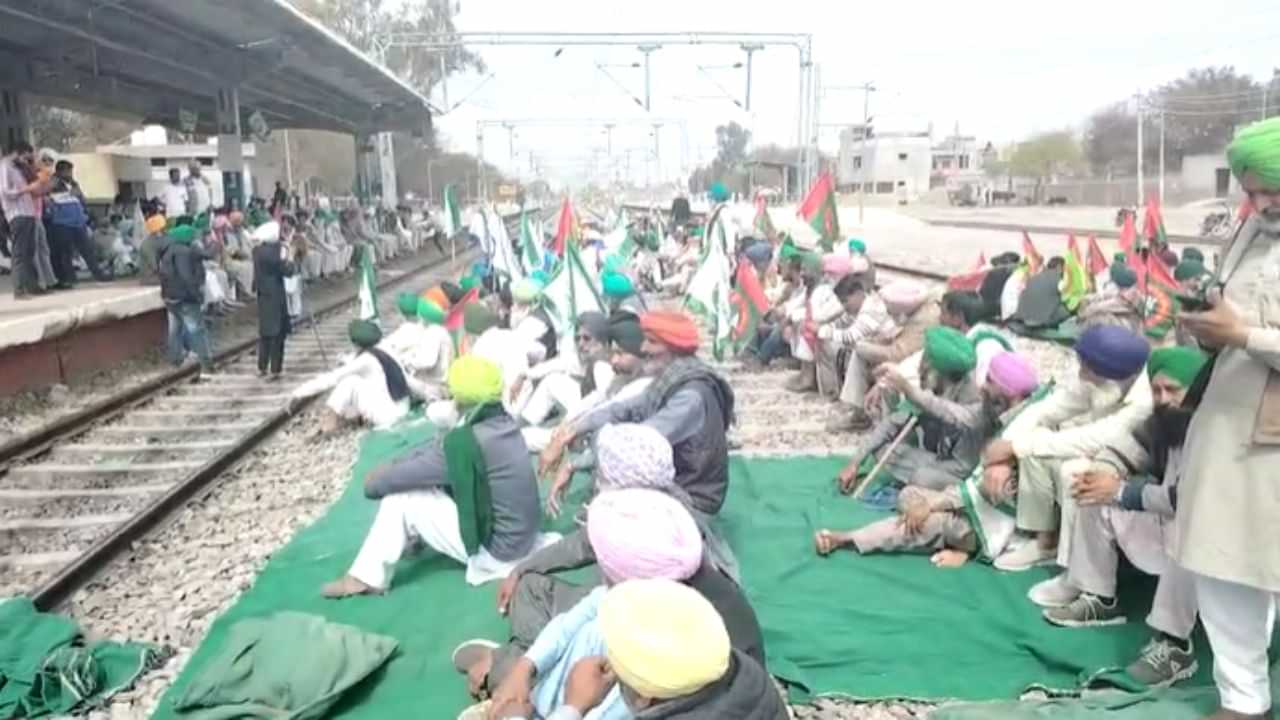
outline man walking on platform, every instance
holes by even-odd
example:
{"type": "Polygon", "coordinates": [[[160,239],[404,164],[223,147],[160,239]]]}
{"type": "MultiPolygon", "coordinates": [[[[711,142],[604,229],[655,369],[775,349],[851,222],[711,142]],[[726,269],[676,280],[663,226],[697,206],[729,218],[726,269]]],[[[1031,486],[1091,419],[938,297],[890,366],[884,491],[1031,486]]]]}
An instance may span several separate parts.
{"type": "Polygon", "coordinates": [[[282,371],[285,339],[291,329],[284,279],[296,273],[296,267],[292,261],[291,250],[280,242],[280,224],[273,221],[264,224],[254,231],[255,248],[252,252],[259,324],[258,371],[260,377],[266,377],[269,366],[272,380],[278,380],[282,371]]]}
{"type": "Polygon", "coordinates": [[[159,253],[158,265],[161,287],[161,295],[168,313],[168,348],[173,365],[181,365],[189,351],[196,354],[204,370],[212,370],[211,347],[206,330],[203,309],[205,272],[202,252],[194,246],[196,231],[191,225],[179,225],[168,232],[168,242],[159,253]]]}
{"type": "Polygon", "coordinates": [[[28,179],[29,175],[23,168],[31,168],[35,150],[27,142],[17,142],[11,148],[9,154],[0,160],[0,203],[10,228],[11,240],[12,267],[15,299],[22,299],[42,293],[37,277],[35,263],[36,223],[40,222],[36,215],[35,194],[41,183],[36,178],[28,179]]]}

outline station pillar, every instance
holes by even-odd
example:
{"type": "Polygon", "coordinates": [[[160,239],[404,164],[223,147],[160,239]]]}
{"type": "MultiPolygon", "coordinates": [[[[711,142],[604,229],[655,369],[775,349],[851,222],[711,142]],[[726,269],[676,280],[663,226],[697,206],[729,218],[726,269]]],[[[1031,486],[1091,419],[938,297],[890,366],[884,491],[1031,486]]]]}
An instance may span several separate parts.
{"type": "Polygon", "coordinates": [[[0,153],[6,152],[11,145],[19,141],[31,142],[31,130],[25,94],[15,89],[0,87],[0,153]]]}
{"type": "Polygon", "coordinates": [[[219,89],[217,97],[218,161],[221,172],[225,205],[236,210],[244,210],[248,191],[245,185],[243,146],[238,89],[233,87],[219,89]]]}
{"type": "Polygon", "coordinates": [[[381,185],[381,205],[388,210],[394,210],[398,201],[398,194],[393,141],[393,135],[389,132],[382,132],[375,135],[376,151],[375,159],[377,170],[376,175],[381,185]]]}
{"type": "Polygon", "coordinates": [[[357,132],[354,137],[355,167],[355,194],[362,203],[371,202],[377,189],[375,186],[380,180],[373,170],[377,152],[376,138],[372,133],[364,132],[357,132]]]}

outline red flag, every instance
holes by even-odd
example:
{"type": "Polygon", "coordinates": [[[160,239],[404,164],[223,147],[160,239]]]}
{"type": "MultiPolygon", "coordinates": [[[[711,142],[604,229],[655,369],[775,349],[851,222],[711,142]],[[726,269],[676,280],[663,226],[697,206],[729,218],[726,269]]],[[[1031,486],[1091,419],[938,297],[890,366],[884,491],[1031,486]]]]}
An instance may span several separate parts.
{"type": "Polygon", "coordinates": [[[830,173],[825,172],[820,175],[801,205],[796,212],[820,235],[820,246],[829,253],[840,240],[840,236],[836,199],[835,182],[830,173]]]}
{"type": "Polygon", "coordinates": [[[1120,248],[1127,256],[1131,256],[1137,240],[1137,232],[1133,215],[1126,213],[1119,236],[1119,242],[1120,248]]]}
{"type": "Polygon", "coordinates": [[[556,232],[554,236],[552,250],[559,257],[563,257],[565,252],[565,245],[571,238],[576,240],[576,223],[570,201],[567,197],[563,201],[559,216],[556,232]]]}
{"type": "Polygon", "coordinates": [[[463,312],[466,305],[471,302],[476,301],[479,297],[480,288],[476,287],[471,289],[457,302],[451,305],[444,323],[444,327],[451,332],[461,329],[463,325],[463,312]]]}
{"type": "Polygon", "coordinates": [[[1068,251],[1083,267],[1084,263],[1084,258],[1079,249],[1076,238],[1073,233],[1069,233],[1068,238],[1068,251]]]}
{"type": "Polygon", "coordinates": [[[981,287],[985,278],[988,274],[988,270],[984,269],[979,271],[958,275],[954,275],[947,280],[947,288],[950,290],[965,291],[978,291],[981,287]]]}
{"type": "Polygon", "coordinates": [[[1145,280],[1148,284],[1154,282],[1161,284],[1169,288],[1177,288],[1181,286],[1175,279],[1171,271],[1159,254],[1155,252],[1147,252],[1145,280]]]}
{"type": "Polygon", "coordinates": [[[1097,242],[1096,236],[1090,234],[1089,243],[1087,265],[1088,272],[1092,275],[1096,275],[1105,271],[1109,268],[1109,261],[1099,246],[1097,242]]]}
{"type": "Polygon", "coordinates": [[[754,266],[748,262],[739,262],[736,269],[735,287],[730,296],[730,302],[736,309],[736,322],[731,334],[734,343],[740,350],[755,337],[759,320],[769,311],[769,302],[763,291],[754,266]]]}
{"type": "Polygon", "coordinates": [[[1024,229],[1023,234],[1023,250],[1024,258],[1023,262],[1026,267],[1028,277],[1039,273],[1044,263],[1043,257],[1039,254],[1032,241],[1028,233],[1024,229]]]}
{"type": "Polygon", "coordinates": [[[978,272],[983,270],[987,266],[988,262],[984,252],[980,251],[980,254],[973,268],[973,272],[978,272]]]}

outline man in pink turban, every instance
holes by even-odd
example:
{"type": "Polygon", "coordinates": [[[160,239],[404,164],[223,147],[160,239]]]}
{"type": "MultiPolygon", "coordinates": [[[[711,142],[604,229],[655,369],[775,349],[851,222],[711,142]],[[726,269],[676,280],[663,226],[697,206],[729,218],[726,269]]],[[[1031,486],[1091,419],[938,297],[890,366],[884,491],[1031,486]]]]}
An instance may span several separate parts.
{"type": "MultiPolygon", "coordinates": [[[[1000,532],[991,531],[986,525],[998,505],[1007,504],[1013,497],[1009,482],[1016,477],[1009,465],[979,466],[965,480],[941,489],[909,485],[899,491],[896,515],[852,531],[817,530],[814,549],[824,556],[843,546],[852,546],[858,553],[883,552],[929,552],[934,566],[955,567],[965,563],[971,554],[980,551],[993,558],[1013,531],[1011,517],[1001,516],[1009,525],[1000,532]],[[981,513],[980,506],[991,511],[981,513]]],[[[1039,385],[1035,369],[1023,355],[1005,351],[992,358],[986,382],[980,390],[981,405],[963,405],[948,402],[916,392],[908,396],[928,412],[970,419],[972,423],[989,428],[988,441],[1034,399],[1039,385]]]]}
{"type": "MultiPolygon", "coordinates": [[[[581,658],[604,655],[603,639],[596,622],[599,608],[609,586],[633,579],[661,578],[683,582],[704,596],[724,619],[732,646],[764,664],[763,642],[756,616],[738,586],[704,560],[703,543],[696,521],[683,504],[660,491],[642,487],[603,491],[588,507],[586,533],[606,583],[593,589],[568,610],[553,617],[520,656],[509,658],[505,648],[484,640],[471,640],[454,650],[454,667],[468,675],[473,694],[486,687],[492,690],[491,716],[505,717],[502,712],[536,710],[539,717],[549,716],[562,700],[570,669],[581,658]]],[[[615,687],[601,705],[620,708],[622,700],[615,687]]]]}

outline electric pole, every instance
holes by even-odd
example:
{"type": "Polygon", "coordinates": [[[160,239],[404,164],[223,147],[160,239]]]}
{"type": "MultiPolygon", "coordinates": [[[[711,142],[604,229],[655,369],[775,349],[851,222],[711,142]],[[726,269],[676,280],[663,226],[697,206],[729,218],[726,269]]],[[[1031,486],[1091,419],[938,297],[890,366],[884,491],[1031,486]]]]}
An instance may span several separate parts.
{"type": "Polygon", "coordinates": [[[663,46],[654,44],[656,45],[641,45],[637,49],[644,54],[644,71],[645,77],[644,86],[645,90],[644,105],[646,111],[651,111],[651,86],[650,82],[651,78],[650,69],[650,54],[663,46]]]}
{"type": "Polygon", "coordinates": [[[1158,194],[1159,202],[1163,208],[1165,196],[1165,145],[1166,115],[1163,107],[1160,112],[1159,141],[1159,177],[1158,194]]]}
{"type": "Polygon", "coordinates": [[[1137,122],[1136,134],[1137,150],[1137,195],[1135,203],[1135,207],[1140,207],[1143,202],[1144,186],[1143,137],[1144,109],[1140,95],[1135,95],[1137,122]]]}
{"type": "Polygon", "coordinates": [[[746,53],[746,72],[745,111],[750,113],[751,107],[752,67],[752,60],[754,52],[764,50],[764,45],[757,43],[741,45],[741,49],[746,53]]]}
{"type": "Polygon", "coordinates": [[[515,126],[511,123],[503,123],[502,126],[508,131],[509,141],[509,161],[514,164],[515,157],[514,142],[515,126]]]}
{"type": "Polygon", "coordinates": [[[653,123],[655,170],[655,182],[661,184],[661,169],[660,146],[660,131],[662,127],[662,123],[653,123]]]}

